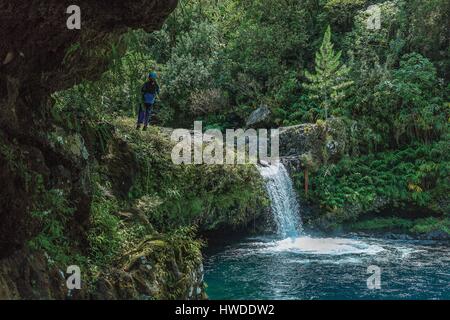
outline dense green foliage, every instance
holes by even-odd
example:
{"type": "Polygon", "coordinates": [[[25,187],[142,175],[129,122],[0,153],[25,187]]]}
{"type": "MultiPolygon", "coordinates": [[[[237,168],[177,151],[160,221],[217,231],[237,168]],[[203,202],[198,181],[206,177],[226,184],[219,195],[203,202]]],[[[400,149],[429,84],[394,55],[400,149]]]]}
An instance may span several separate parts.
{"type": "MultiPolygon", "coordinates": [[[[175,256],[190,275],[200,263],[203,241],[198,239],[198,233],[223,228],[230,230],[249,227],[249,223],[262,216],[268,203],[262,182],[254,166],[250,165],[238,166],[174,165],[169,155],[173,145],[168,134],[153,127],[147,132],[135,131],[133,118],[119,118],[110,122],[115,128],[107,134],[91,133],[92,135],[106,137],[102,155],[91,155],[92,163],[89,168],[89,181],[92,186],[92,201],[90,205],[89,220],[85,237],[79,238],[80,227],[76,221],[74,205],[63,188],[46,191],[41,177],[23,169],[21,165],[22,161],[12,150],[0,150],[3,154],[8,154],[12,164],[32,183],[37,185],[34,196],[40,200],[31,215],[39,224],[39,231],[29,244],[32,249],[45,251],[51,262],[59,266],[75,263],[88,271],[86,281],[89,286],[106,270],[114,266],[124,267],[131,255],[141,256],[146,254],[154,259],[161,277],[166,277],[165,265],[175,256]],[[157,247],[148,253],[148,246],[157,247]],[[130,181],[123,187],[123,179],[130,181]]],[[[182,284],[168,283],[166,290],[159,298],[175,298],[183,294],[173,291],[182,284]]],[[[61,142],[61,147],[69,151],[81,147],[73,140],[58,136],[54,139],[61,142]]],[[[97,122],[95,131],[104,131],[97,122]]]]}
{"type": "Polygon", "coordinates": [[[161,31],[150,34],[138,31],[128,34],[122,41],[128,48],[124,57],[120,58],[113,49],[112,67],[99,82],[80,85],[75,89],[60,95],[74,107],[80,105],[97,113],[133,115],[140,101],[139,90],[147,72],[155,68],[159,71],[162,90],[159,105],[159,119],[162,124],[173,126],[191,126],[194,119],[202,119],[211,127],[241,126],[251,111],[262,103],[268,104],[273,112],[272,122],[276,125],[288,125],[325,118],[325,111],[330,109],[330,115],[349,117],[358,121],[361,132],[362,149],[366,152],[404,145],[416,140],[427,142],[437,138],[447,125],[444,103],[448,99],[449,59],[449,37],[445,30],[449,4],[444,0],[421,1],[311,0],[281,2],[277,1],[248,1],[236,0],[198,1],[181,1],[178,9],[168,20],[161,31]],[[381,12],[381,30],[367,29],[367,6],[378,2],[381,12]]]}
{"type": "MultiPolygon", "coordinates": [[[[248,115],[263,102],[272,110],[271,123],[275,126],[321,121],[330,116],[343,118],[348,125],[350,141],[346,149],[348,154],[340,163],[322,166],[310,175],[312,191],[307,199],[312,204],[319,205],[324,216],[338,222],[354,219],[367,212],[389,209],[439,215],[448,213],[448,144],[450,52],[448,27],[450,4],[447,0],[394,0],[390,1],[364,0],[303,0],[295,1],[261,0],[248,1],[242,0],[181,0],[179,6],[160,31],[150,34],[140,31],[129,32],[122,42],[128,48],[123,58],[113,49],[111,69],[97,82],[81,84],[73,89],[54,95],[66,118],[77,117],[72,123],[100,118],[107,121],[116,116],[133,116],[140,101],[139,90],[147,72],[154,69],[158,71],[162,91],[157,103],[159,123],[166,126],[192,127],[193,120],[204,120],[204,127],[230,128],[243,126],[248,115]],[[368,6],[378,4],[381,14],[381,29],[374,30],[367,27],[368,6]]],[[[191,168],[176,169],[153,159],[147,169],[149,179],[141,179],[131,192],[134,198],[150,197],[145,200],[152,209],[153,221],[182,221],[218,219],[219,223],[227,219],[220,212],[231,212],[236,202],[247,203],[252,194],[245,186],[246,173],[242,171],[244,183],[231,189],[236,180],[229,180],[220,167],[209,168],[214,178],[206,178],[191,168]],[[206,192],[211,185],[218,193],[206,192]],[[161,185],[156,185],[156,178],[163,178],[161,185]],[[226,198],[220,196],[221,192],[227,192],[226,198]]],[[[141,162],[159,147],[152,140],[137,146],[134,133],[126,139],[134,147],[141,162]]],[[[298,186],[303,185],[303,175],[298,173],[298,186]]]]}
{"type": "MultiPolygon", "coordinates": [[[[127,196],[128,200],[136,200],[135,205],[145,211],[151,223],[157,226],[159,230],[168,230],[176,227],[196,224],[203,229],[214,229],[224,224],[228,227],[241,226],[251,221],[258,211],[267,204],[263,183],[253,165],[174,165],[170,156],[173,145],[166,134],[160,132],[158,128],[154,128],[143,134],[138,131],[133,130],[133,121],[128,119],[122,119],[113,123],[118,129],[117,135],[129,145],[139,165],[139,175],[127,196]]],[[[119,163],[126,168],[130,164],[119,163]]],[[[110,165],[109,170],[115,170],[110,165]]]]}
{"type": "Polygon", "coordinates": [[[345,89],[349,87],[352,83],[348,78],[349,69],[345,65],[341,65],[340,59],[341,57],[341,52],[335,53],[331,41],[331,30],[329,26],[327,27],[321,47],[316,54],[315,63],[315,73],[313,74],[306,72],[305,76],[308,81],[304,86],[308,91],[312,100],[318,105],[318,109],[324,113],[324,118],[328,120],[328,113],[331,106],[337,107],[339,101],[345,98],[345,89]]]}
{"type": "Polygon", "coordinates": [[[32,217],[38,220],[42,227],[42,230],[30,243],[31,248],[42,249],[51,257],[51,262],[64,264],[77,263],[81,265],[86,264],[86,259],[76,251],[77,244],[70,240],[70,224],[72,221],[74,211],[63,191],[58,189],[53,189],[47,192],[40,191],[39,194],[41,198],[40,207],[35,209],[32,213],[32,217]]]}
{"type": "Polygon", "coordinates": [[[445,215],[450,211],[448,197],[450,186],[448,182],[450,163],[450,158],[447,151],[449,147],[448,140],[433,144],[412,146],[401,150],[373,154],[357,158],[347,158],[336,164],[332,164],[321,167],[312,180],[312,192],[309,196],[316,201],[328,212],[326,217],[334,221],[342,221],[358,217],[361,213],[379,211],[388,207],[392,214],[398,214],[403,211],[411,210],[413,214],[420,209],[445,215]]]}

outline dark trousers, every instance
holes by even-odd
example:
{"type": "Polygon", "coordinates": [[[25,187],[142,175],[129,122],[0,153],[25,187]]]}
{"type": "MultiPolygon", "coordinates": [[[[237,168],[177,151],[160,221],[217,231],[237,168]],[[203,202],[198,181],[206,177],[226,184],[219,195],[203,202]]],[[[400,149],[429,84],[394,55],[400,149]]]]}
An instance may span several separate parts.
{"type": "Polygon", "coordinates": [[[143,124],[147,127],[150,120],[153,104],[147,104],[145,103],[143,107],[142,104],[139,108],[138,119],[137,123],[138,125],[143,124]]]}

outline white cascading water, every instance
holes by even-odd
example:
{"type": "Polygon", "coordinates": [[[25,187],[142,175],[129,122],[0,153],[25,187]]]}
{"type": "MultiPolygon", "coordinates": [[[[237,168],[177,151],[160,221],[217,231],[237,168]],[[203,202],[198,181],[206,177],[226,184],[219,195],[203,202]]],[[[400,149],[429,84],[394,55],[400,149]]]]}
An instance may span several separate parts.
{"type": "Polygon", "coordinates": [[[266,188],[271,201],[271,209],[277,228],[277,233],[280,237],[287,238],[287,237],[294,238],[298,237],[301,229],[301,221],[299,213],[299,205],[293,184],[285,167],[281,162],[279,162],[266,166],[259,166],[258,168],[260,173],[266,182],[266,188]]]}
{"type": "Polygon", "coordinates": [[[342,238],[317,238],[311,237],[303,233],[301,227],[301,215],[300,208],[296,193],[294,189],[292,181],[284,165],[280,161],[273,164],[265,166],[258,166],[258,170],[265,181],[268,194],[271,201],[271,209],[277,229],[277,236],[283,240],[276,241],[273,246],[261,250],[278,251],[289,251],[300,252],[304,254],[320,254],[331,255],[354,254],[376,254],[384,250],[382,247],[375,245],[370,245],[362,241],[342,238]]]}

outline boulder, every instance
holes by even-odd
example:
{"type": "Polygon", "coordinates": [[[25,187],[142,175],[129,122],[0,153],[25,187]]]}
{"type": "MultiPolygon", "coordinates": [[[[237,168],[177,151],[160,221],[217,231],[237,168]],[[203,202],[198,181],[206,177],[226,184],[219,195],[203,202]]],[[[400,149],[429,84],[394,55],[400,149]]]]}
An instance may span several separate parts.
{"type": "Polygon", "coordinates": [[[251,113],[246,122],[246,126],[249,127],[262,126],[267,123],[270,117],[271,113],[270,109],[265,105],[261,105],[260,107],[251,113]]]}
{"type": "Polygon", "coordinates": [[[299,159],[309,159],[307,166],[316,165],[329,162],[335,162],[339,161],[345,152],[347,147],[347,131],[344,122],[338,118],[331,118],[325,122],[321,121],[314,123],[302,124],[294,126],[280,128],[280,157],[290,159],[296,161],[299,159]]]}
{"type": "Polygon", "coordinates": [[[448,233],[441,230],[433,230],[435,231],[431,231],[419,237],[422,239],[429,240],[450,240],[450,236],[448,233]]]}

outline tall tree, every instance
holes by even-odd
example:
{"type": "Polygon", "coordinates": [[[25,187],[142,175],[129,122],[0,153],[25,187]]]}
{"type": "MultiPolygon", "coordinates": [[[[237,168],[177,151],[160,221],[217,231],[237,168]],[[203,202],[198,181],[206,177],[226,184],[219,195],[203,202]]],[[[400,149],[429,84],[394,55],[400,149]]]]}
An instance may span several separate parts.
{"type": "Polygon", "coordinates": [[[328,25],[320,49],[316,52],[315,61],[315,74],[306,71],[305,75],[309,83],[305,83],[304,86],[312,99],[317,101],[318,105],[324,110],[326,120],[328,117],[328,112],[331,107],[345,97],[345,91],[353,82],[347,79],[350,70],[346,65],[341,63],[341,52],[335,52],[331,39],[331,29],[328,25]]]}

